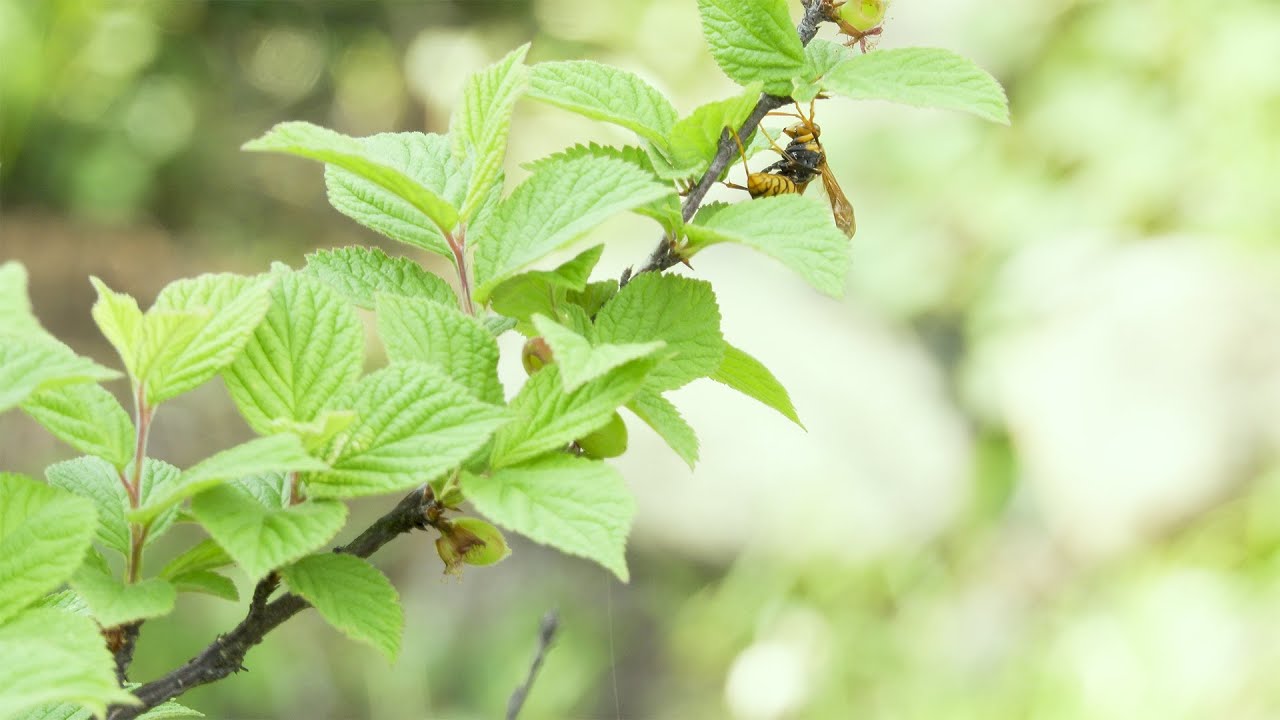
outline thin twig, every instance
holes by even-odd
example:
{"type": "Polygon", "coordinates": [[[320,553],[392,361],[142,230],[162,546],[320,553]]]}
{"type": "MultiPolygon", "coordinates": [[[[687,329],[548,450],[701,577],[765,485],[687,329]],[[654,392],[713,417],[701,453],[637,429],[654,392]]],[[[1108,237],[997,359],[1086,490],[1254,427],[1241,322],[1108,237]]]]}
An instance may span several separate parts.
{"type": "MultiPolygon", "coordinates": [[[[726,128],[721,135],[717,152],[707,170],[686,196],[682,206],[682,219],[688,223],[698,210],[710,189],[736,156],[737,146],[734,136],[726,128]]],[[[633,274],[630,267],[625,270],[619,282],[622,287],[636,274],[665,270],[682,261],[675,243],[677,239],[666,233],[645,264],[633,274]]],[[[756,106],[738,131],[738,137],[746,138],[755,130],[766,114],[793,101],[790,97],[762,94],[756,106]]],[[[807,45],[816,34],[818,26],[826,17],[828,2],[822,1],[807,3],[803,18],[797,26],[797,32],[803,45],[807,45]]]]}
{"type": "MultiPolygon", "coordinates": [[[[309,605],[306,600],[292,593],[286,594],[271,602],[266,602],[278,583],[278,578],[273,572],[257,584],[246,617],[230,632],[217,638],[198,655],[185,664],[161,678],[136,689],[133,694],[143,703],[137,706],[114,706],[108,716],[110,720],[130,720],[150,709],[193,688],[219,680],[244,669],[242,662],[248,651],[263,640],[266,634],[309,605]]],[[[392,539],[414,529],[423,529],[427,526],[426,507],[435,500],[428,489],[423,488],[414,491],[402,499],[392,510],[380,518],[351,542],[335,551],[367,558],[392,539]]]]}
{"type": "Polygon", "coordinates": [[[558,630],[559,620],[557,611],[553,609],[547,612],[543,617],[540,623],[537,652],[530,666],[524,683],[513,692],[509,700],[507,709],[506,720],[515,720],[521,710],[534,681],[558,630]]]}

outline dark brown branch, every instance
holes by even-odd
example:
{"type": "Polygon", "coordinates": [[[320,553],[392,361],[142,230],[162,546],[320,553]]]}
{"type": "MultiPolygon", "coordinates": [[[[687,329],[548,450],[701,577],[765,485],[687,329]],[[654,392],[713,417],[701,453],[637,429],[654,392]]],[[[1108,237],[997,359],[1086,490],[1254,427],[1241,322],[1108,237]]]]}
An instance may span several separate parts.
{"type": "MultiPolygon", "coordinates": [[[[278,576],[273,573],[262,580],[255,589],[248,613],[242,622],[228,633],[219,637],[199,654],[184,665],[161,678],[138,688],[133,694],[144,704],[137,706],[114,706],[108,716],[110,720],[131,720],[146,711],[193,688],[219,680],[244,669],[242,663],[248,651],[263,640],[266,634],[309,605],[306,600],[295,594],[286,594],[271,602],[266,602],[278,585],[278,576]]],[[[425,529],[428,525],[426,511],[434,499],[426,489],[418,489],[406,496],[389,512],[380,518],[351,542],[335,551],[367,558],[394,538],[415,529],[425,529]]]]}
{"type": "MultiPolygon", "coordinates": [[[[686,196],[682,206],[682,217],[685,222],[689,222],[698,210],[707,193],[736,157],[738,144],[727,129],[722,132],[717,152],[707,170],[694,187],[686,196]]],[[[635,274],[654,271],[661,272],[683,261],[674,243],[677,239],[669,235],[664,236],[647,261],[635,274]]],[[[739,138],[746,138],[752,133],[767,114],[791,102],[791,97],[762,94],[759,101],[738,132],[739,138]]],[[[807,3],[804,15],[797,27],[797,32],[803,45],[807,45],[815,36],[819,25],[826,17],[829,7],[829,0],[819,0],[807,3]]],[[[623,274],[619,284],[624,286],[634,275],[629,267],[623,274]]]]}
{"type": "Polygon", "coordinates": [[[506,720],[515,720],[521,710],[538,672],[544,660],[558,629],[559,623],[557,610],[550,610],[542,618],[539,630],[539,642],[536,654],[526,676],[524,683],[515,690],[509,700],[506,716],[506,720]]]}

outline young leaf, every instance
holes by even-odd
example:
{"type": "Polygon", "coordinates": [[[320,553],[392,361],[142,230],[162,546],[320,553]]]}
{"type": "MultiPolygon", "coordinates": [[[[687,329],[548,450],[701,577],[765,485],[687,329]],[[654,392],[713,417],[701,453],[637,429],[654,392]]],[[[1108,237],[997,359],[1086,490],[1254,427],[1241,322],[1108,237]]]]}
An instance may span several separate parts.
{"type": "Polygon", "coordinates": [[[594,345],[585,337],[541,315],[534,315],[533,325],[553,350],[564,390],[570,393],[585,384],[628,362],[653,355],[666,346],[662,341],[620,345],[604,344],[594,345]]]}
{"type": "Polygon", "coordinates": [[[625,344],[663,340],[673,355],[654,368],[645,384],[646,389],[660,392],[680,387],[695,379],[709,375],[719,366],[723,355],[719,310],[710,283],[655,273],[645,273],[635,278],[601,309],[596,318],[597,341],[606,343],[625,344]]]}
{"type": "Polygon", "coordinates": [[[352,391],[334,404],[339,409],[353,409],[360,419],[330,442],[323,456],[330,459],[331,469],[308,477],[308,489],[311,497],[345,497],[393,492],[424,483],[458,466],[487,441],[497,427],[510,419],[504,409],[480,402],[436,367],[420,363],[401,363],[372,373],[361,380],[352,391]]]}
{"type": "MultiPolygon", "coordinates": [[[[100,457],[86,456],[50,465],[45,472],[50,485],[62,488],[93,501],[98,513],[97,540],[126,556],[129,552],[129,525],[126,515],[129,505],[128,497],[120,478],[120,472],[100,457]]],[[[144,504],[155,494],[162,491],[176,480],[180,474],[178,468],[157,459],[146,458],[141,479],[140,498],[144,504]]],[[[176,507],[156,516],[149,524],[146,543],[150,544],[166,532],[176,517],[176,507]]],[[[132,477],[132,462],[123,469],[124,477],[132,477]]]]}
{"type": "Polygon", "coordinates": [[[619,367],[571,392],[564,391],[559,368],[555,365],[548,366],[532,375],[509,406],[517,417],[496,434],[490,463],[495,467],[513,465],[566,445],[575,439],[601,427],[610,421],[615,410],[629,400],[639,389],[653,365],[650,360],[637,360],[619,367]]]}
{"type": "Polygon", "coordinates": [[[708,167],[718,150],[720,138],[726,129],[731,133],[737,132],[758,102],[761,87],[758,83],[748,86],[745,92],[733,97],[704,104],[674,125],[670,135],[670,157],[672,165],[684,177],[702,172],[708,167]]]}
{"type": "Polygon", "coordinates": [[[706,206],[686,229],[690,255],[716,243],[731,242],[746,245],[777,259],[800,275],[817,290],[835,297],[843,295],[845,278],[852,260],[849,240],[834,224],[829,205],[820,199],[791,194],[757,198],[750,201],[731,205],[713,204],[706,206]]]}
{"type": "Polygon", "coordinates": [[[437,367],[468,390],[475,398],[487,403],[501,404],[505,397],[497,373],[499,350],[493,336],[480,321],[457,310],[431,301],[380,294],[377,303],[377,329],[392,363],[407,362],[423,362],[437,367]]]}
{"type": "Polygon", "coordinates": [[[512,318],[528,322],[533,315],[539,313],[552,317],[556,315],[556,307],[565,297],[569,291],[583,291],[592,271],[602,255],[604,245],[596,245],[550,271],[529,271],[513,277],[496,287],[491,296],[491,304],[495,311],[512,318]]]}
{"type": "Polygon", "coordinates": [[[175,481],[166,485],[129,515],[130,521],[147,523],[165,510],[204,490],[224,482],[259,473],[321,470],[326,467],[324,463],[307,454],[298,437],[290,434],[281,434],[255,439],[216,454],[182,473],[175,481]]]}
{"type": "Polygon", "coordinates": [[[0,576],[4,581],[0,599],[0,623],[12,617],[25,607],[61,584],[76,570],[90,545],[97,524],[93,502],[20,475],[0,473],[0,576]]]}
{"type": "Polygon", "coordinates": [[[71,349],[51,337],[33,336],[0,336],[0,412],[20,404],[33,394],[43,390],[69,384],[110,380],[121,376],[118,372],[102,366],[87,358],[76,355],[71,349]]]}
{"type": "MultiPolygon", "coordinates": [[[[359,223],[387,237],[450,258],[452,254],[445,236],[433,216],[417,207],[396,189],[389,189],[377,181],[330,163],[325,169],[325,179],[330,203],[335,209],[359,223]]],[[[449,137],[441,135],[408,132],[379,134],[353,140],[360,146],[363,157],[399,173],[436,196],[451,207],[460,207],[465,197],[467,176],[462,167],[451,158],[449,137]]]]}
{"type": "Polygon", "coordinates": [[[260,138],[247,143],[241,148],[248,151],[281,152],[317,160],[343,169],[385,190],[403,200],[435,224],[442,234],[451,232],[457,224],[458,212],[453,206],[434,192],[399,170],[386,164],[380,158],[372,157],[366,147],[355,139],[327,129],[304,122],[285,122],[277,125],[260,138]]]}
{"type": "Polygon", "coordinates": [[[785,95],[791,87],[791,79],[802,74],[806,66],[803,46],[791,21],[786,0],[698,0],[704,34],[713,58],[729,78],[743,86],[756,82],[764,83],[764,92],[785,95]]]}
{"type": "Polygon", "coordinates": [[[330,553],[307,557],[280,571],[292,591],[302,596],[316,608],[328,623],[349,637],[366,643],[378,649],[393,663],[399,652],[404,623],[403,611],[396,590],[383,574],[363,559],[351,555],[330,553]]]}
{"type": "Polygon", "coordinates": [[[599,563],[626,582],[629,577],[625,559],[625,546],[635,509],[635,502],[618,472],[603,462],[562,455],[550,455],[526,464],[498,470],[488,477],[463,473],[462,487],[467,497],[481,513],[498,524],[538,542],[599,563]]]}
{"type": "Polygon", "coordinates": [[[143,328],[143,315],[135,299],[126,294],[113,292],[100,278],[91,276],[90,281],[97,292],[98,298],[91,310],[91,315],[103,335],[116,350],[129,374],[135,379],[139,377],[136,352],[141,343],[143,328]]]}
{"type": "Polygon", "coordinates": [[[738,391],[774,409],[803,429],[804,425],[800,421],[787,391],[770,371],[754,357],[726,342],[724,358],[720,366],[710,378],[738,391]]]}
{"type": "Polygon", "coordinates": [[[136,698],[119,687],[115,672],[116,665],[101,636],[97,625],[91,618],[48,608],[33,608],[5,623],[0,623],[0,657],[7,661],[0,664],[0,717],[11,718],[48,704],[67,703],[83,706],[98,717],[105,716],[106,706],[113,704],[137,704],[136,698]]]}
{"type": "Polygon", "coordinates": [[[807,103],[814,99],[823,88],[823,78],[834,66],[853,55],[852,51],[842,44],[820,39],[815,39],[805,46],[806,68],[803,75],[794,79],[791,96],[797,103],[807,103]]]}
{"type": "Polygon", "coordinates": [[[233,602],[239,600],[239,593],[235,584],[225,576],[211,571],[194,571],[180,574],[171,579],[171,583],[178,592],[194,592],[209,595],[233,602]]]}
{"type": "Polygon", "coordinates": [[[105,629],[132,621],[162,616],[172,612],[176,599],[176,589],[167,581],[160,578],[151,578],[132,583],[124,583],[87,563],[80,567],[71,580],[72,587],[88,604],[96,621],[105,629]]]}
{"type": "Polygon", "coordinates": [[[360,375],[363,358],[363,327],[353,307],[327,286],[302,273],[282,273],[272,291],[270,308],[240,355],[223,373],[223,379],[233,400],[248,423],[260,435],[273,433],[272,421],[281,419],[305,423],[315,419],[334,396],[353,385],[360,375]]]}
{"type": "Polygon", "coordinates": [[[133,456],[134,430],[132,420],[114,396],[99,385],[90,382],[63,386],[32,394],[22,405],[22,409],[53,435],[86,454],[99,456],[121,470],[133,456]]]}
{"type": "Polygon", "coordinates": [[[947,50],[931,48],[900,48],[853,55],[830,69],[822,83],[822,89],[856,99],[878,99],[911,105],[964,111],[993,122],[1009,124],[1008,102],[1003,89],[997,80],[970,60],[947,50]]]}
{"type": "Polygon", "coordinates": [[[16,261],[6,261],[0,265],[0,334],[11,335],[25,335],[29,336],[45,332],[34,315],[28,294],[28,277],[24,266],[16,261]]]}
{"type": "Polygon", "coordinates": [[[497,285],[525,266],[566,245],[614,214],[655,201],[674,192],[634,164],[612,158],[586,156],[543,165],[539,171],[520,184],[495,212],[495,217],[483,227],[484,236],[477,239],[475,266],[478,281],[477,300],[483,303],[497,285]]]}
{"type": "Polygon", "coordinates": [[[375,294],[380,293],[427,299],[457,308],[457,296],[444,280],[422,268],[419,264],[406,257],[391,257],[378,248],[354,246],[316,252],[306,256],[307,264],[304,272],[312,275],[336,290],[354,304],[365,309],[373,309],[375,294]]]}
{"type": "Polygon", "coordinates": [[[209,489],[194,498],[190,510],[212,537],[244,570],[250,579],[257,580],[271,571],[306,555],[330,540],[343,526],[347,513],[346,505],[335,500],[311,500],[282,509],[264,505],[250,494],[235,486],[227,485],[209,489]]]}
{"type": "Polygon", "coordinates": [[[634,397],[627,407],[654,430],[671,448],[681,458],[693,469],[699,458],[699,443],[695,432],[671,402],[657,392],[643,391],[634,397]]]}
{"type": "Polygon", "coordinates": [[[523,63],[529,48],[528,43],[518,48],[496,63],[472,75],[464,88],[462,105],[458,107],[450,122],[455,158],[469,157],[472,162],[470,177],[460,216],[465,221],[473,217],[486,200],[499,180],[505,155],[511,117],[514,104],[527,87],[529,70],[523,63]]]}
{"type": "Polygon", "coordinates": [[[615,124],[630,130],[646,140],[664,147],[677,117],[676,110],[665,96],[638,76],[622,69],[588,60],[539,63],[533,66],[529,90],[529,97],[593,119],[615,124]]]}
{"type": "Polygon", "coordinates": [[[205,539],[199,543],[173,559],[161,571],[158,576],[172,580],[184,574],[218,569],[230,565],[233,561],[224,549],[212,539],[205,539]]]}

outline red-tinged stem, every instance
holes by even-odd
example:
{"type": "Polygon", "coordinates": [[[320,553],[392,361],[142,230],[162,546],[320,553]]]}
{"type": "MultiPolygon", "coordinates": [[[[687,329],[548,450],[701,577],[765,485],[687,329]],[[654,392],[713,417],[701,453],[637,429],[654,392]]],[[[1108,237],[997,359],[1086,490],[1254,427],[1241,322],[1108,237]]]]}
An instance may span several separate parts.
{"type": "Polygon", "coordinates": [[[289,501],[290,505],[296,505],[302,502],[301,492],[300,491],[297,471],[288,473],[287,478],[290,496],[289,501]]]}
{"type": "MultiPolygon", "coordinates": [[[[135,395],[135,414],[136,438],[133,474],[131,480],[125,483],[125,487],[131,509],[137,509],[140,504],[141,486],[150,426],[155,410],[147,404],[144,388],[140,383],[135,395]]],[[[148,526],[133,522],[130,526],[130,551],[126,568],[126,578],[129,583],[137,582],[141,575],[142,557],[148,526]]]]}
{"type": "Polygon", "coordinates": [[[455,234],[450,234],[447,238],[449,245],[454,257],[462,291],[465,311],[470,315],[474,316],[476,312],[472,297],[472,280],[466,259],[465,234],[465,226],[459,228],[455,234]]]}

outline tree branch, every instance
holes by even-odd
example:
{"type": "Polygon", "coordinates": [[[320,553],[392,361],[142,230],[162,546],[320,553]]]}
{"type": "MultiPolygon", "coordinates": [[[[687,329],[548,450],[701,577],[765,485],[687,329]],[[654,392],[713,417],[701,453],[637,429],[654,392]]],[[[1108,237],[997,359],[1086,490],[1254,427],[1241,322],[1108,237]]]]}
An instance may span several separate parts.
{"type": "MultiPolygon", "coordinates": [[[[726,128],[721,135],[717,152],[707,170],[686,197],[682,205],[682,219],[688,223],[698,210],[708,192],[736,156],[738,144],[726,128]]],[[[830,6],[830,0],[812,0],[806,3],[804,16],[797,26],[797,32],[803,45],[807,45],[815,36],[819,25],[827,16],[830,6]]],[[[662,239],[645,264],[634,274],[665,270],[683,261],[677,251],[674,238],[667,234],[662,239]]],[[[750,135],[768,113],[793,101],[790,97],[762,94],[756,106],[738,131],[738,137],[744,138],[750,135]]],[[[625,286],[633,276],[631,269],[627,268],[619,282],[619,286],[625,286]]]]}
{"type": "Polygon", "coordinates": [[[558,629],[559,619],[557,611],[553,609],[547,612],[540,622],[537,652],[529,669],[524,683],[515,690],[509,699],[506,716],[506,720],[516,720],[549,649],[558,629]]]}
{"type": "MultiPolygon", "coordinates": [[[[306,600],[292,593],[286,594],[271,602],[266,602],[279,583],[279,577],[273,572],[257,584],[246,618],[226,635],[220,636],[193,659],[161,678],[136,689],[133,694],[143,703],[138,706],[114,706],[108,716],[109,720],[129,720],[193,688],[219,680],[244,669],[242,662],[248,651],[263,640],[265,635],[309,605],[306,600]]],[[[394,538],[415,529],[425,529],[428,525],[427,510],[436,500],[427,488],[421,488],[412,492],[348,544],[333,551],[367,558],[394,538]]]]}

